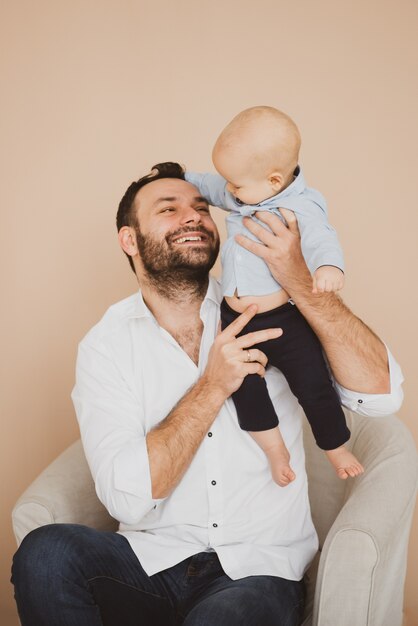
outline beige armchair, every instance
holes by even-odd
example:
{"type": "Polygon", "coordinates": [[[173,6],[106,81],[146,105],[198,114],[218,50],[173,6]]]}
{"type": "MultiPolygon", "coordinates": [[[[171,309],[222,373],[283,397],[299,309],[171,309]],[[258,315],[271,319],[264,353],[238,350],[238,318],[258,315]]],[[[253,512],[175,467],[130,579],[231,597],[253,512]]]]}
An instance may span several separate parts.
{"type": "MultiPolygon", "coordinates": [[[[308,597],[303,626],[401,626],[408,540],[416,495],[418,468],[417,452],[409,431],[396,417],[366,418],[346,412],[349,426],[352,432],[350,446],[366,468],[365,475],[354,480],[341,481],[335,475],[324,455],[314,443],[308,427],[305,431],[306,460],[313,519],[320,539],[320,551],[306,575],[308,597]]],[[[18,500],[12,514],[15,534],[18,544],[33,528],[50,523],[79,523],[106,530],[116,529],[117,525],[97,499],[92,480],[79,440],[62,453],[29,487],[18,500]]]]}

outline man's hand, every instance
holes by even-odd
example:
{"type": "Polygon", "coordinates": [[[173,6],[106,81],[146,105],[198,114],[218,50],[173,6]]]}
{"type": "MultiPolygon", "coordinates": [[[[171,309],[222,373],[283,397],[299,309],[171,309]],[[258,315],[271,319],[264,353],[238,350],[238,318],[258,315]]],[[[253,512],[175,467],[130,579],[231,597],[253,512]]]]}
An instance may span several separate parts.
{"type": "Polygon", "coordinates": [[[344,273],[338,268],[334,266],[329,266],[325,265],[320,267],[314,272],[313,279],[313,293],[335,292],[341,290],[344,285],[344,273]]]}
{"type": "Polygon", "coordinates": [[[208,361],[204,374],[177,404],[165,419],[147,434],[147,444],[153,497],[159,499],[167,496],[177,484],[189,466],[193,457],[224,402],[240,385],[247,374],[255,374],[264,375],[267,358],[263,352],[251,347],[256,343],[279,337],[282,333],[281,329],[261,330],[236,338],[257,311],[256,305],[251,305],[239,317],[217,336],[209,353],[208,361]]]}
{"type": "Polygon", "coordinates": [[[288,225],[283,223],[277,215],[267,211],[257,212],[256,217],[270,228],[271,232],[250,218],[244,218],[244,223],[248,230],[258,238],[261,243],[256,242],[242,235],[236,235],[236,241],[242,246],[265,260],[273,276],[282,287],[291,294],[294,287],[303,283],[312,289],[312,278],[302,254],[300,242],[300,235],[296,217],[293,211],[281,208],[279,210],[288,225]]]}
{"type": "Polygon", "coordinates": [[[292,211],[279,209],[287,224],[287,228],[278,216],[268,212],[257,212],[256,217],[270,228],[271,232],[250,218],[244,218],[245,225],[261,242],[255,242],[242,235],[236,236],[236,240],[245,248],[264,259],[277,282],[287,291],[320,340],[332,370],[335,380],[345,388],[371,394],[384,394],[390,391],[388,362],[386,348],[379,338],[357,317],[349,310],[336,293],[331,292],[313,293],[313,285],[312,278],[302,255],[297,219],[292,211]]]}
{"type": "Polygon", "coordinates": [[[207,366],[202,378],[214,389],[219,390],[226,398],[239,388],[246,375],[253,374],[264,376],[267,359],[266,355],[258,349],[251,347],[255,344],[279,337],[282,333],[282,329],[267,329],[249,333],[237,338],[237,336],[244,328],[257,311],[256,305],[251,305],[247,309],[216,337],[209,354],[207,366]]]}

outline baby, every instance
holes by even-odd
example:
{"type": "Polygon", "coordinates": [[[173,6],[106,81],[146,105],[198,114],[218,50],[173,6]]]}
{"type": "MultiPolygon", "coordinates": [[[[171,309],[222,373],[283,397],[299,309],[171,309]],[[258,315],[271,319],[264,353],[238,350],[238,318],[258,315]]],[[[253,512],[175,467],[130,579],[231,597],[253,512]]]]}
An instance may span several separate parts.
{"type": "MultiPolygon", "coordinates": [[[[235,235],[242,234],[257,240],[243,225],[243,216],[250,216],[261,224],[253,214],[257,211],[271,211],[282,217],[278,207],[294,210],[300,230],[302,251],[313,278],[314,293],[340,290],[344,284],[343,257],[335,231],[328,222],[325,200],[319,192],[306,186],[298,162],[301,139],[297,126],[287,115],[271,107],[257,106],[246,110],[237,115],[220,134],[213,149],[213,163],[220,175],[186,173],[186,179],[197,187],[209,203],[229,211],[227,218],[228,239],[222,250],[222,286],[224,298],[221,305],[221,323],[223,329],[252,303],[258,304],[258,312],[241,333],[278,326],[284,330],[281,337],[256,346],[267,355],[269,363],[281,370],[307,416],[318,446],[323,449],[340,478],[355,477],[364,471],[362,465],[343,445],[350,437],[338,396],[332,384],[319,340],[286,292],[274,279],[264,261],[235,242],[235,235]]],[[[233,396],[240,427],[249,432],[267,456],[275,483],[285,487],[295,479],[288,452],[280,432],[277,416],[267,390],[265,380],[257,375],[248,375],[233,396]]]]}

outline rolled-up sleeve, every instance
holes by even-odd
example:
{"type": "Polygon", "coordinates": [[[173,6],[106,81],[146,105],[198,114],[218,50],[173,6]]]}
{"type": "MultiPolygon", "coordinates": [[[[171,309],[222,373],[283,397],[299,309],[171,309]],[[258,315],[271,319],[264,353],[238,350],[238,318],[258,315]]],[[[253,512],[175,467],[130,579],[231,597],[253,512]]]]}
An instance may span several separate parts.
{"type": "Polygon", "coordinates": [[[370,394],[357,392],[347,389],[335,383],[336,388],[339,394],[342,405],[351,410],[365,416],[375,417],[379,417],[391,414],[397,412],[401,406],[403,399],[403,395],[402,384],[404,380],[401,368],[392,355],[387,347],[388,361],[390,380],[390,391],[386,394],[370,394]]]}
{"type": "Polygon", "coordinates": [[[76,371],[76,384],[72,393],[72,397],[78,420],[85,453],[95,484],[97,495],[112,516],[123,524],[137,524],[159,501],[152,498],[151,480],[144,422],[143,408],[104,346],[90,344],[84,340],[79,347],[76,371]]]}

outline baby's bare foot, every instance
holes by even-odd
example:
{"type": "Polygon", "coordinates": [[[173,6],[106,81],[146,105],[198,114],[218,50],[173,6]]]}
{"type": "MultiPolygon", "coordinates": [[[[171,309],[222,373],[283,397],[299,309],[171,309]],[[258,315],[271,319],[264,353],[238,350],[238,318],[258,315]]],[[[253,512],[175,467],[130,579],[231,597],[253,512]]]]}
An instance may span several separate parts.
{"type": "Polygon", "coordinates": [[[296,478],[296,476],[294,472],[291,468],[289,464],[289,454],[286,460],[285,455],[280,455],[280,457],[278,456],[273,459],[269,458],[272,476],[274,480],[279,486],[284,487],[286,486],[296,478]]]}
{"type": "Polygon", "coordinates": [[[329,450],[325,451],[328,458],[335,469],[338,477],[344,480],[350,477],[356,477],[364,472],[364,468],[354,455],[343,446],[341,446],[333,450],[329,450]]]}
{"type": "Polygon", "coordinates": [[[266,431],[258,431],[250,433],[267,456],[270,465],[272,477],[277,484],[283,487],[285,487],[297,477],[289,465],[290,456],[279,429],[280,428],[276,427],[266,431]]]}

